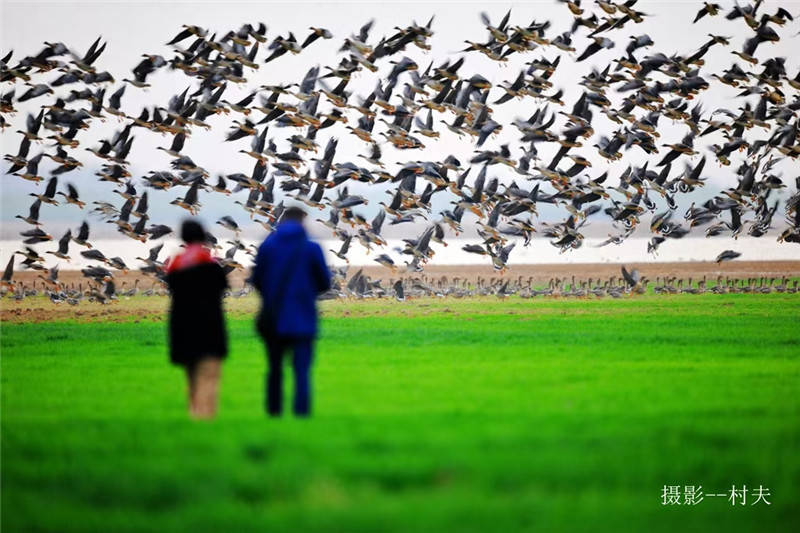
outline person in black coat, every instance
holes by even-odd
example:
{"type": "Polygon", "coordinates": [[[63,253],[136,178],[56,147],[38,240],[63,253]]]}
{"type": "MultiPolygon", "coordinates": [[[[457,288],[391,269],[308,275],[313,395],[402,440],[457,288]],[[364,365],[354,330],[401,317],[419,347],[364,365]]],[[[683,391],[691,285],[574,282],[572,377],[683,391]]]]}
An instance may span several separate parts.
{"type": "Polygon", "coordinates": [[[184,251],[167,262],[165,279],[171,294],[169,317],[170,358],[172,363],[185,368],[189,387],[189,413],[196,418],[212,418],[216,412],[221,362],[227,355],[227,337],[222,306],[223,293],[228,287],[225,271],[213,257],[206,245],[206,233],[198,222],[187,220],[182,225],[181,236],[185,243],[184,251]]]}

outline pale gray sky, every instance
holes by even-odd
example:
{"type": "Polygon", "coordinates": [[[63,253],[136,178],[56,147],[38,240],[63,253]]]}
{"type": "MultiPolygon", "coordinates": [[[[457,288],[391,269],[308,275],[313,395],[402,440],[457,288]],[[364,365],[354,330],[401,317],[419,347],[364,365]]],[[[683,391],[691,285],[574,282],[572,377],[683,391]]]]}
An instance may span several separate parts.
{"type": "MultiPolygon", "coordinates": [[[[296,82],[314,65],[335,65],[341,57],[337,51],[344,38],[374,17],[370,43],[412,22],[424,23],[435,15],[430,53],[413,46],[390,59],[413,58],[423,70],[431,60],[436,65],[459,56],[465,40],[486,41],[488,34],[478,15],[484,9],[495,23],[511,8],[511,25],[550,20],[549,38],[569,29],[573,18],[566,6],[555,1],[527,2],[179,2],[55,2],[2,0],[0,50],[4,54],[13,48],[15,60],[37,53],[46,41],[60,41],[82,54],[99,34],[109,43],[96,65],[99,70],[109,70],[118,80],[106,90],[110,94],[146,52],[172,57],[171,48],[165,45],[180,29],[181,24],[197,24],[220,35],[245,23],[266,22],[268,40],[292,30],[301,42],[312,25],[328,28],[335,37],[329,41],[319,40],[297,56],[286,55],[264,66],[265,46],[259,52],[259,71],[245,70],[250,83],[240,88],[230,84],[224,98],[234,101],[261,84],[296,82]]],[[[501,66],[478,53],[469,53],[459,74],[465,78],[477,72],[496,84],[514,79],[526,62],[543,57],[551,60],[564,55],[553,79],[554,90],[563,89],[567,112],[583,88],[576,83],[594,66],[601,67],[622,55],[630,35],[649,34],[656,45],[636,52],[639,58],[654,52],[691,54],[714,33],[731,37],[732,47],[712,47],[701,73],[707,78],[736,62],[747,70],[749,66],[732,54],[752,32],[742,20],[726,21],[722,15],[690,24],[702,2],[641,2],[635,8],[648,14],[643,23],[606,34],[618,43],[614,49],[602,51],[581,64],[573,61],[590,42],[582,29],[573,40],[578,52],[567,54],[551,46],[523,54],[513,54],[507,64],[501,66]]],[[[183,151],[212,173],[252,172],[253,159],[236,151],[248,147],[249,141],[221,142],[232,117],[211,117],[212,130],[208,133],[196,128],[183,151]]],[[[74,182],[84,200],[105,200],[121,206],[122,198],[112,193],[112,184],[99,184],[92,174],[102,161],[83,150],[124,125],[111,118],[103,124],[93,121],[91,130],[79,133],[80,147],[75,153],[87,167],[63,176],[61,182],[74,182]]],[[[466,163],[475,148],[473,141],[459,138],[443,127],[440,140],[422,138],[427,145],[423,151],[399,151],[383,146],[387,170],[394,173],[399,166],[391,163],[412,160],[440,160],[450,153],[466,163]]],[[[147,80],[154,86],[147,91],[128,86],[121,107],[130,114],[138,114],[143,106],[166,105],[170,96],[196,83],[180,73],[163,69],[147,80]]],[[[15,214],[26,214],[34,184],[3,174],[0,237],[12,240],[20,227],[12,222],[15,214]]],[[[168,168],[170,158],[154,148],[169,145],[171,138],[138,129],[129,161],[134,176],[168,168]]],[[[519,131],[510,124],[514,118],[530,116],[541,103],[529,98],[494,106],[494,119],[504,124],[503,132],[483,145],[488,150],[509,142],[515,159],[520,156],[519,131]]],[[[785,57],[791,78],[798,72],[798,20],[778,30],[782,38],[778,44],[762,43],[756,54],[758,58],[785,57]]],[[[735,185],[734,166],[720,169],[701,141],[701,153],[710,156],[704,172],[711,178],[706,189],[681,197],[682,205],[703,200],[722,188],[735,185]]],[[[641,164],[648,159],[638,147],[626,152],[623,161],[610,165],[596,155],[593,138],[577,151],[595,164],[588,174],[595,177],[608,168],[612,185],[628,164],[641,164]]],[[[317,140],[322,147],[331,135],[340,138],[336,161],[369,165],[355,155],[366,152],[367,146],[340,126],[322,130],[317,140]]],[[[66,225],[76,226],[87,214],[71,205],[41,208],[46,230],[58,235],[66,225]]],[[[248,222],[244,212],[229,199],[201,192],[202,218],[211,223],[223,214],[232,214],[241,223],[248,222]]],[[[182,189],[151,194],[152,221],[175,224],[187,213],[167,203],[186,191],[182,189]]],[[[20,111],[0,138],[3,153],[16,153],[20,138],[14,131],[23,126],[27,113],[50,101],[48,97],[17,105],[20,111]]],[[[737,109],[745,100],[734,98],[738,90],[716,83],[699,97],[706,112],[722,107],[737,109]]],[[[377,74],[363,71],[347,87],[356,95],[367,96],[392,66],[384,59],[377,74]]],[[[351,185],[352,191],[368,195],[372,202],[359,211],[372,218],[388,187],[351,185]]],[[[678,142],[687,129],[662,117],[659,129],[663,143],[678,142]]],[[[596,135],[612,133],[617,126],[595,111],[596,135]]],[[[787,160],[775,168],[790,183],[798,172],[797,164],[787,160]]],[[[779,4],[800,15],[798,2],[765,2],[760,12],[774,12],[779,4]]],[[[269,133],[283,149],[285,139],[298,131],[272,126],[269,133]]],[[[489,173],[507,183],[520,177],[497,164],[489,173]]],[[[540,155],[547,164],[558,146],[540,144],[540,155]]],[[[442,192],[434,205],[435,211],[445,208],[453,196],[442,192]]],[[[563,219],[565,212],[544,209],[541,220],[563,219]]],[[[45,158],[41,168],[46,176],[54,164],[45,158]]],[[[609,89],[609,97],[616,103],[624,97],[609,89]]],[[[765,136],[766,132],[750,131],[751,139],[765,136]]],[[[493,89],[491,102],[504,93],[499,89],[493,89]]],[[[57,73],[45,73],[39,79],[53,80],[57,73]]],[[[721,141],[718,136],[708,136],[708,144],[721,141]]],[[[682,162],[673,166],[673,175],[682,169],[682,162]]],[[[331,108],[323,96],[320,109],[331,108]]],[[[600,11],[587,0],[583,7],[600,11]]],[[[67,94],[71,86],[65,86],[57,94],[67,94]]],[[[721,2],[727,11],[732,2],[721,2]]],[[[452,122],[452,114],[440,117],[452,122]]],[[[43,148],[34,145],[32,155],[43,148]]],[[[236,196],[244,202],[245,191],[236,196]]],[[[406,74],[400,77],[399,93],[406,74]]],[[[562,118],[554,129],[561,130],[562,118]]]]}

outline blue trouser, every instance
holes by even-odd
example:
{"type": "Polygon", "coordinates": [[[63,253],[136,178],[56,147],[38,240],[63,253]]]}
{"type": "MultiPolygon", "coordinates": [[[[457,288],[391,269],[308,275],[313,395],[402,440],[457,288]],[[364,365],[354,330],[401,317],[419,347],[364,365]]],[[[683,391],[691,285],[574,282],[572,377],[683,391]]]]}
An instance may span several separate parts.
{"type": "Polygon", "coordinates": [[[270,415],[277,416],[281,414],[282,410],[283,388],[282,384],[283,370],[283,355],[287,348],[293,348],[293,370],[295,381],[295,391],[293,409],[295,414],[299,416],[310,416],[310,369],[312,361],[312,338],[296,338],[278,337],[266,339],[269,365],[267,376],[267,410],[270,415]]]}

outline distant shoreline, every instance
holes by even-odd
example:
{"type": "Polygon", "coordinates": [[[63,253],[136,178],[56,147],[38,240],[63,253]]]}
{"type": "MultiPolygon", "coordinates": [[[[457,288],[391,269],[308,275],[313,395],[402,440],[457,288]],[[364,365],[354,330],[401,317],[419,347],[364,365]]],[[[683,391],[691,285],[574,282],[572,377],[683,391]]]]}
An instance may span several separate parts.
{"type": "MultiPolygon", "coordinates": [[[[742,253],[739,262],[748,261],[787,262],[800,261],[800,246],[792,243],[780,244],[771,239],[744,237],[735,240],[695,237],[668,240],[659,247],[656,255],[647,253],[649,238],[633,237],[618,245],[599,246],[605,239],[586,238],[580,248],[562,253],[543,238],[536,238],[526,247],[521,239],[512,239],[516,244],[509,257],[508,265],[511,270],[532,265],[544,267],[551,265],[644,264],[700,263],[712,261],[724,250],[729,249],[742,253]]],[[[128,239],[92,240],[93,246],[108,258],[119,257],[132,269],[139,269],[143,264],[135,258],[146,254],[150,248],[163,245],[158,255],[158,261],[164,261],[179,250],[180,242],[173,238],[166,238],[140,247],[128,239]]],[[[482,245],[481,239],[449,239],[446,246],[434,243],[434,254],[425,270],[436,267],[457,269],[463,266],[493,268],[489,257],[463,251],[465,244],[482,245]]],[[[383,268],[374,261],[379,254],[387,254],[401,270],[410,259],[410,255],[399,253],[406,245],[401,239],[389,239],[385,247],[373,247],[371,253],[355,240],[348,253],[351,268],[358,266],[383,268]]],[[[83,258],[80,253],[86,249],[72,242],[69,249],[70,263],[47,253],[57,248],[56,241],[33,246],[45,258],[45,266],[58,265],[62,272],[80,269],[97,262],[83,258]]],[[[318,241],[325,253],[328,263],[334,266],[345,266],[345,262],[336,257],[330,250],[338,250],[342,243],[337,240],[324,239],[318,241]]],[[[0,265],[6,265],[12,253],[22,249],[22,244],[12,241],[0,241],[0,265]]],[[[222,257],[231,246],[230,239],[221,239],[216,254],[222,257]]],[[[234,255],[237,262],[248,266],[252,257],[240,250],[234,255]]],[[[245,240],[251,252],[258,242],[245,240]]]]}
{"type": "MultiPolygon", "coordinates": [[[[423,278],[434,280],[444,277],[451,278],[456,277],[474,282],[480,278],[485,280],[502,276],[508,279],[531,278],[535,284],[545,284],[552,278],[567,279],[574,277],[579,280],[596,279],[607,279],[612,276],[619,276],[623,264],[629,269],[638,269],[642,275],[652,280],[665,276],[698,280],[704,276],[708,279],[715,279],[719,276],[732,278],[785,277],[800,277],[800,260],[743,261],[736,260],[719,264],[709,261],[603,263],[585,263],[513,264],[502,274],[494,270],[491,265],[428,265],[423,272],[410,272],[401,267],[394,271],[382,266],[349,266],[348,276],[360,270],[374,279],[423,278]]],[[[141,288],[151,287],[155,280],[137,270],[127,272],[113,271],[118,288],[124,283],[130,287],[138,278],[141,288]]],[[[88,282],[78,270],[65,270],[63,264],[58,279],[67,284],[88,282]]],[[[13,280],[29,284],[35,281],[41,283],[39,276],[44,274],[34,271],[15,271],[13,280]]],[[[231,285],[236,288],[242,285],[247,274],[246,270],[236,270],[230,276],[231,285]]]]}

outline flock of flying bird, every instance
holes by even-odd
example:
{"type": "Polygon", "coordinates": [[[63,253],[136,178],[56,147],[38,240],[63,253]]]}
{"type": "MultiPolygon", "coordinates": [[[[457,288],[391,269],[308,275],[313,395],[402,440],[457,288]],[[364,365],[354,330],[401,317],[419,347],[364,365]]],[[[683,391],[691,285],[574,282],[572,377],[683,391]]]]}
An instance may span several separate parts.
{"type": "MultiPolygon", "coordinates": [[[[386,248],[383,224],[409,224],[422,232],[403,240],[407,272],[420,272],[449,234],[462,234],[465,214],[476,217],[475,227],[483,243],[464,245],[464,251],[486,256],[503,273],[516,244],[528,246],[536,232],[564,253],[583,245],[582,227],[594,216],[610,218],[615,232],[603,244],[620,244],[649,216],[648,252],[694,231],[710,236],[765,236],[785,216],[785,226],[776,230],[778,242],[800,244],[800,176],[786,184],[775,168],[782,160],[794,164],[800,154],[800,72],[791,77],[783,57],[756,58],[756,51],[781,38],[777,30],[795,21],[787,9],[767,10],[760,1],[730,7],[726,14],[718,4],[703,3],[693,23],[709,16],[727,20],[724,27],[746,36],[740,48],[724,35],[714,35],[688,55],[645,51],[655,44],[646,33],[615,42],[617,31],[633,28],[648,17],[633,1],[561,1],[572,15],[572,25],[559,33],[548,21],[512,22],[511,10],[498,22],[481,13],[487,34],[441,64],[419,65],[406,54],[413,47],[429,50],[434,18],[375,39],[372,20],[338,43],[339,64],[311,68],[299,82],[251,87],[246,76],[266,63],[272,67],[335,39],[330,31],[315,26],[301,43],[292,33],[268,38],[266,24],[249,25],[221,34],[188,24],[169,42],[171,57],[147,53],[122,81],[96,66],[107,45],[99,37],[83,55],[59,42],[49,43],[37,54],[16,59],[13,50],[0,58],[0,125],[4,136],[20,135],[17,153],[5,154],[7,179],[25,179],[37,185],[29,211],[16,217],[31,227],[21,232],[23,246],[10,259],[1,282],[4,293],[14,291],[15,255],[23,268],[42,271],[58,287],[58,265],[46,268],[45,256],[68,262],[75,250],[94,263],[81,271],[92,281],[90,294],[103,302],[115,294],[114,272],[131,269],[121,257],[108,257],[91,243],[89,222],[55,236],[45,230],[39,214],[56,206],[85,210],[116,226],[119,233],[150,248],[138,268],[158,278],[162,273],[161,244],[152,245],[174,229],[149,218],[150,195],[181,191],[171,204],[195,216],[201,209],[201,194],[231,195],[241,192],[241,214],[225,215],[216,222],[227,235],[221,240],[209,233],[209,244],[224,251],[220,260],[228,271],[247,268],[235,256],[255,252],[239,238],[246,218],[272,231],[286,206],[275,193],[326,213],[313,216],[342,242],[333,253],[345,262],[354,239],[368,250],[386,248]],[[213,176],[185,150],[194,131],[227,129],[219,141],[234,144],[253,161],[252,171],[213,176]],[[127,91],[145,91],[164,69],[183,72],[191,85],[162,104],[135,110],[122,105],[127,91]],[[572,82],[581,86],[580,97],[568,104],[552,78],[562,64],[582,62],[600,52],[618,50],[615,59],[572,82]],[[159,135],[169,140],[158,148],[171,158],[169,166],[134,177],[130,170],[137,136],[159,135]],[[706,201],[679,214],[678,198],[704,186],[706,163],[729,167],[732,184],[706,201]],[[501,66],[523,54],[530,58],[514,78],[495,85],[480,73],[463,73],[466,54],[481,54],[501,66]],[[436,160],[418,160],[413,154],[438,139],[445,128],[475,148],[468,161],[444,154],[436,160]],[[741,105],[735,110],[705,107],[698,97],[712,85],[733,87],[741,105]],[[359,213],[369,198],[349,191],[367,186],[389,193],[372,220],[359,213]],[[359,162],[337,158],[338,135],[353,134],[364,146],[359,162]],[[730,48],[732,67],[713,73],[704,72],[704,55],[716,48],[730,48]],[[510,101],[523,102],[532,112],[508,125],[495,120],[495,110],[510,101]],[[617,175],[591,170],[594,154],[610,162],[643,157],[644,165],[630,164],[617,175]],[[82,187],[112,187],[122,202],[80,200],[82,187]],[[375,90],[357,96],[347,89],[352,77],[369,72],[376,76],[375,90]],[[39,109],[28,114],[24,130],[4,132],[21,102],[39,109]],[[111,138],[86,139],[93,124],[109,120],[121,124],[111,138]],[[560,222],[536,222],[537,206],[548,204],[564,213],[560,222]],[[663,143],[658,129],[668,121],[685,130],[679,142],[663,143]],[[78,186],[68,176],[96,167],[97,183],[78,186]],[[519,131],[517,145],[495,143],[498,132],[511,126],[519,131]],[[394,155],[407,154],[405,161],[391,165],[382,155],[390,145],[394,155]],[[57,239],[57,246],[41,255],[33,246],[57,239]],[[246,97],[227,99],[233,85],[248,89],[246,97]],[[448,209],[433,210],[432,199],[450,197],[448,209]],[[42,175],[43,158],[51,159],[50,176],[42,175]]],[[[387,253],[376,253],[375,261],[393,270],[399,267],[387,253]]],[[[739,252],[723,250],[717,262],[738,258],[739,252]]]]}

